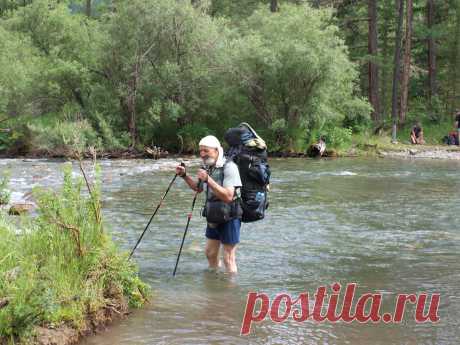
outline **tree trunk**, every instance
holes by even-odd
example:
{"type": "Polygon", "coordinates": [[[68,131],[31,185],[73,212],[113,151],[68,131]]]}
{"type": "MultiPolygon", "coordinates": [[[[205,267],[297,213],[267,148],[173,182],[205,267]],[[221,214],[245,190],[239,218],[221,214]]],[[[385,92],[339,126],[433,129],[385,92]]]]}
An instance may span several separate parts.
{"type": "Polygon", "coordinates": [[[270,4],[270,8],[271,12],[273,12],[274,13],[279,11],[279,7],[278,0],[271,0],[270,4]]]}
{"type": "MultiPolygon", "coordinates": [[[[380,112],[383,122],[387,121],[386,120],[386,115],[389,114],[389,93],[391,81],[391,77],[390,68],[387,63],[381,66],[382,71],[380,83],[381,86],[380,91],[380,112]]],[[[382,13],[383,21],[381,40],[382,54],[384,61],[390,61],[392,53],[390,50],[390,46],[389,41],[390,41],[389,34],[391,25],[390,22],[391,19],[387,12],[389,10],[385,9],[386,10],[382,13]]]]}
{"type": "Polygon", "coordinates": [[[457,111],[460,111],[460,58],[460,1],[457,1],[456,6],[456,21],[455,32],[454,51],[452,57],[451,67],[453,71],[452,79],[452,91],[451,112],[452,114],[457,111]]]}
{"type": "Polygon", "coordinates": [[[375,123],[380,122],[380,111],[379,88],[379,71],[378,66],[375,60],[377,56],[378,52],[377,31],[377,9],[376,0],[368,0],[369,31],[368,32],[368,52],[370,56],[370,59],[368,63],[368,86],[369,101],[373,108],[372,117],[375,123]]]}
{"type": "Polygon", "coordinates": [[[131,147],[135,147],[137,140],[136,119],[135,101],[135,97],[131,94],[128,98],[127,102],[128,118],[128,127],[130,135],[131,141],[131,147]]]}
{"type": "Polygon", "coordinates": [[[413,13],[413,0],[407,0],[406,9],[406,20],[405,41],[404,56],[403,63],[403,67],[401,81],[401,95],[399,117],[400,124],[404,124],[405,122],[408,106],[408,88],[410,77],[411,50],[412,31],[413,13]]]}
{"type": "Polygon", "coordinates": [[[394,61],[393,72],[392,100],[392,142],[396,142],[396,133],[398,109],[398,88],[400,71],[401,49],[401,41],[403,21],[404,9],[404,0],[396,0],[397,14],[398,21],[397,26],[395,41],[394,61]]]}
{"type": "Polygon", "coordinates": [[[134,148],[137,142],[136,114],[136,110],[137,90],[139,85],[140,67],[140,59],[138,56],[136,64],[133,67],[133,72],[130,79],[127,81],[128,94],[120,100],[123,112],[127,121],[127,125],[130,136],[131,142],[130,147],[134,148]]]}
{"type": "Polygon", "coordinates": [[[85,12],[88,17],[91,17],[92,11],[92,1],[90,0],[86,0],[86,8],[85,12]]]}
{"type": "Polygon", "coordinates": [[[135,147],[137,140],[136,119],[135,102],[135,98],[133,94],[130,94],[125,97],[120,98],[120,103],[122,110],[127,122],[126,122],[130,136],[131,142],[129,147],[135,147]]]}
{"type": "Polygon", "coordinates": [[[428,74],[429,93],[430,104],[433,97],[437,95],[436,64],[436,44],[433,36],[434,16],[435,9],[434,0],[427,0],[427,24],[429,32],[429,35],[427,39],[428,49],[428,74]]]}

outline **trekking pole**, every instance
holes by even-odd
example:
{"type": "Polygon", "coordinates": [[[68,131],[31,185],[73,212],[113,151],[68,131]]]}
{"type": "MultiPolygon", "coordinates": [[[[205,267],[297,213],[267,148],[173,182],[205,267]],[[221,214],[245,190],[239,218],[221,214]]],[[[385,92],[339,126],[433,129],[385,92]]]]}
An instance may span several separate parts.
{"type": "MultiPolygon", "coordinates": [[[[175,276],[179,261],[181,253],[184,243],[185,239],[189,226],[196,201],[197,197],[202,186],[202,182],[203,181],[199,180],[198,185],[198,189],[195,193],[192,203],[191,211],[188,215],[187,223],[185,229],[182,240],[181,244],[177,257],[175,267],[173,272],[173,276],[175,276]]],[[[208,169],[203,167],[201,167],[206,170],[208,169]]]]}
{"type": "MultiPolygon", "coordinates": [[[[131,252],[128,258],[129,261],[142,239],[153,219],[156,214],[161,206],[163,201],[168,193],[171,187],[176,179],[178,175],[176,173],[173,178],[170,182],[167,188],[155,210],[146,226],[138,240],[131,252]]],[[[181,166],[185,167],[185,163],[181,162],[181,166]]]]}

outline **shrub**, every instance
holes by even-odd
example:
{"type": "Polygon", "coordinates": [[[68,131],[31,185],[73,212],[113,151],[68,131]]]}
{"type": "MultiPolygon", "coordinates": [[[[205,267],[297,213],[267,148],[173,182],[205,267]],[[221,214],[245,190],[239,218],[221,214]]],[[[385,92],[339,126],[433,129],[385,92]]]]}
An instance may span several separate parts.
{"type": "Polygon", "coordinates": [[[87,120],[82,120],[73,122],[63,121],[57,121],[54,125],[50,127],[39,124],[28,124],[32,134],[32,145],[34,148],[48,151],[52,151],[58,149],[67,149],[76,148],[81,151],[90,146],[98,147],[98,148],[102,147],[102,140],[91,126],[87,120]]]}
{"type": "Polygon", "coordinates": [[[9,174],[5,172],[3,177],[0,177],[0,205],[4,205],[9,203],[11,195],[11,193],[8,189],[9,178],[9,174]]]}
{"type": "Polygon", "coordinates": [[[344,128],[336,126],[330,125],[326,125],[323,129],[318,131],[318,136],[324,136],[326,141],[326,145],[333,148],[342,149],[346,148],[350,146],[352,142],[352,134],[353,132],[351,128],[344,128]]]}
{"type": "Polygon", "coordinates": [[[94,184],[89,195],[82,193],[83,179],[72,179],[71,165],[66,165],[64,172],[64,184],[58,192],[39,189],[33,190],[38,204],[38,216],[34,218],[24,218],[20,225],[13,226],[4,213],[0,213],[0,261],[0,296],[8,296],[9,304],[0,310],[0,340],[22,338],[29,336],[36,324],[54,326],[65,323],[76,329],[81,328],[87,314],[105,306],[117,291],[126,298],[131,306],[137,307],[144,303],[148,288],[138,277],[136,266],[127,260],[127,256],[118,249],[105,231],[101,216],[99,182],[94,184]]]}
{"type": "MultiPolygon", "coordinates": [[[[239,93],[234,95],[235,100],[244,94],[252,107],[252,113],[259,125],[273,129],[274,145],[291,150],[300,150],[304,144],[307,130],[320,127],[321,123],[334,121],[339,125],[345,118],[353,126],[361,125],[369,118],[370,106],[364,99],[355,96],[356,82],[358,78],[357,66],[350,61],[344,41],[340,38],[339,29],[331,20],[332,12],[328,9],[315,9],[307,5],[297,5],[283,4],[283,10],[275,15],[270,15],[267,6],[263,6],[246,19],[243,26],[245,35],[233,40],[229,48],[227,67],[231,73],[231,80],[239,86],[239,93]]],[[[345,137],[347,132],[337,133],[336,137],[345,137]]]]}
{"type": "Polygon", "coordinates": [[[183,150],[187,152],[193,152],[197,151],[198,147],[199,140],[203,137],[210,134],[211,131],[205,126],[200,124],[190,124],[185,126],[178,131],[178,135],[182,140],[183,150]]]}
{"type": "Polygon", "coordinates": [[[129,137],[127,140],[123,140],[123,135],[118,138],[116,137],[110,125],[102,114],[96,111],[92,114],[94,118],[97,123],[97,128],[102,137],[103,141],[104,148],[109,149],[126,149],[129,145],[129,137]]]}

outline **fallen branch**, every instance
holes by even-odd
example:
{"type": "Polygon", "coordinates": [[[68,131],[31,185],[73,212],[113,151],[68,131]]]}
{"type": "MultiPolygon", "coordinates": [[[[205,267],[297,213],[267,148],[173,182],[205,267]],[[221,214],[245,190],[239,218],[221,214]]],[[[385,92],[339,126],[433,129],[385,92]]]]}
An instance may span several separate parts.
{"type": "Polygon", "coordinates": [[[117,307],[113,304],[108,304],[104,307],[107,309],[111,310],[116,313],[120,315],[122,315],[122,313],[115,308],[117,307]]]}
{"type": "Polygon", "coordinates": [[[83,167],[82,161],[80,156],[78,154],[78,159],[80,171],[81,171],[83,176],[89,193],[91,197],[93,196],[93,192],[90,185],[89,181],[83,167]]]}
{"type": "Polygon", "coordinates": [[[64,229],[69,230],[70,230],[73,237],[75,241],[77,248],[77,255],[80,257],[84,256],[83,255],[83,250],[81,245],[80,234],[80,229],[72,225],[67,224],[62,222],[55,218],[51,219],[55,224],[64,229]]]}
{"type": "MultiPolygon", "coordinates": [[[[78,160],[79,164],[80,171],[81,171],[83,176],[89,193],[92,200],[92,204],[97,224],[101,227],[101,232],[103,232],[102,221],[101,211],[100,204],[97,200],[96,196],[94,194],[93,189],[92,189],[85,171],[83,167],[83,165],[81,157],[79,153],[77,153],[76,156],[78,160]]],[[[96,164],[96,152],[93,147],[92,149],[91,147],[90,151],[93,157],[94,167],[96,164]]]]}

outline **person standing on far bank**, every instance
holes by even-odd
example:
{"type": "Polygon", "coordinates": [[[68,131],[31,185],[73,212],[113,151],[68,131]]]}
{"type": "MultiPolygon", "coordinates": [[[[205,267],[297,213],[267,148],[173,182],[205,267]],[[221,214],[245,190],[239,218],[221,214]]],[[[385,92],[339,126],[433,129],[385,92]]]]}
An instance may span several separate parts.
{"type": "Polygon", "coordinates": [[[457,142],[460,147],[460,110],[458,110],[456,114],[455,123],[455,128],[457,132],[457,142]]]}
{"type": "Polygon", "coordinates": [[[197,181],[188,175],[184,166],[176,166],[176,174],[184,179],[185,181],[192,190],[199,192],[206,190],[206,203],[203,214],[207,219],[205,252],[210,268],[216,269],[221,266],[219,255],[220,247],[223,246],[223,260],[227,272],[232,273],[237,273],[236,254],[237,245],[240,240],[240,234],[242,210],[239,201],[239,190],[242,186],[241,179],[239,173],[238,166],[232,161],[225,159],[221,145],[218,139],[214,136],[205,136],[199,143],[199,155],[207,169],[199,169],[197,175],[197,181]],[[202,181],[205,186],[201,187],[199,181],[202,181]]]}

